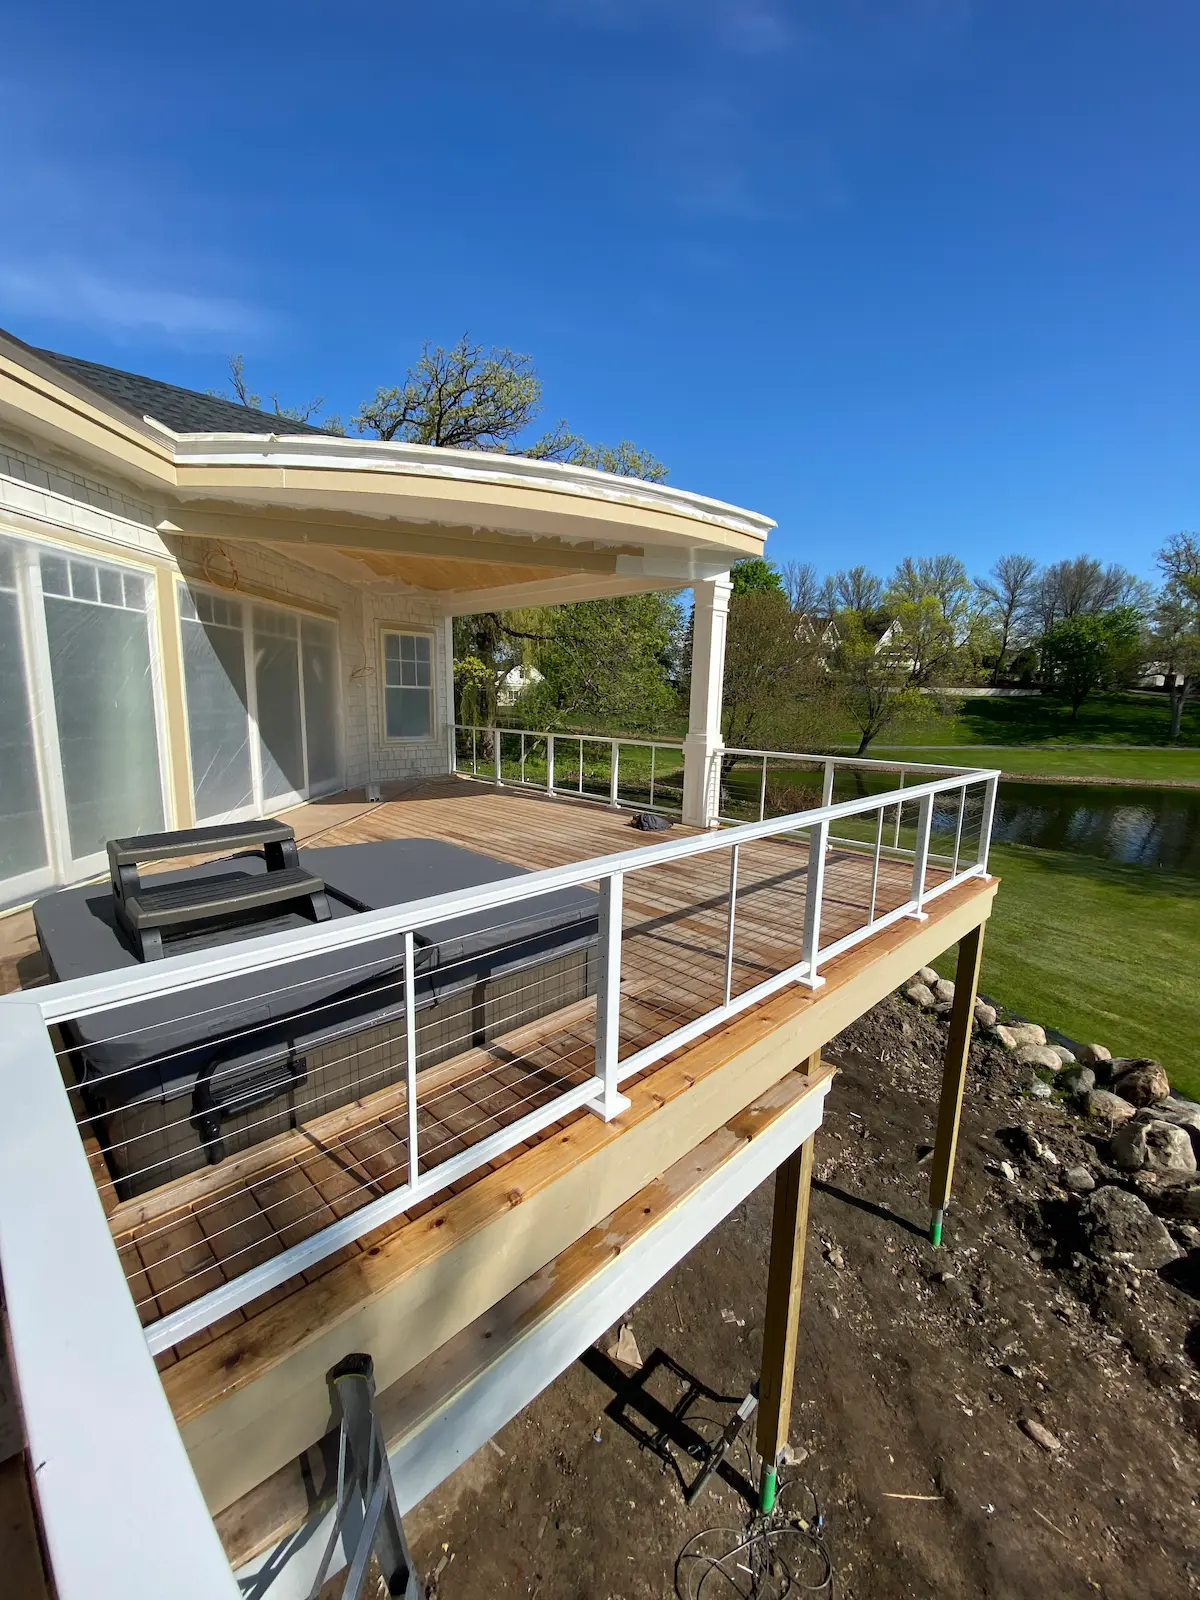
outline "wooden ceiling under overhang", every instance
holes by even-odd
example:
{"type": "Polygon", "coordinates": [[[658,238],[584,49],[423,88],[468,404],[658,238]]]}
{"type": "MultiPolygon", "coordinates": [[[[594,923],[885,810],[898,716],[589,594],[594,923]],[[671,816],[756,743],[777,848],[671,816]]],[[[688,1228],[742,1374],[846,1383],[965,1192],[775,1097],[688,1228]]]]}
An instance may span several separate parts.
{"type": "Polygon", "coordinates": [[[417,588],[441,592],[487,589],[570,575],[578,569],[570,567],[534,567],[511,563],[488,562],[409,555],[393,555],[371,552],[342,550],[342,556],[359,564],[375,577],[402,582],[417,588]]]}

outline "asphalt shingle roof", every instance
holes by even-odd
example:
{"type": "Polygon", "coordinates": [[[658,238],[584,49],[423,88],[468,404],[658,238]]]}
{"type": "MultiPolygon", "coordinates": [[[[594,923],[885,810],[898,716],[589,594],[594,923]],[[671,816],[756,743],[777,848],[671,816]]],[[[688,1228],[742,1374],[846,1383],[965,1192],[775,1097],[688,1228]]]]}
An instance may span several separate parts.
{"type": "Polygon", "coordinates": [[[324,431],[314,425],[244,406],[239,403],[184,388],[163,381],[38,348],[34,353],[68,376],[94,390],[139,419],[148,415],[177,433],[291,434],[319,434],[324,431]]]}

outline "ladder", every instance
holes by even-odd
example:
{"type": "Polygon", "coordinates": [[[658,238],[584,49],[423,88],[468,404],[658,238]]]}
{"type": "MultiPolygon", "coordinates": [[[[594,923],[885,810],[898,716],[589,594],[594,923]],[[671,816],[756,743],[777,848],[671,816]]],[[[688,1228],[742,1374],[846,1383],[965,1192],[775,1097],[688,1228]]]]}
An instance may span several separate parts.
{"type": "Polygon", "coordinates": [[[333,1527],[308,1598],[317,1600],[326,1578],[340,1536],[349,1567],[342,1600],[360,1600],[371,1555],[376,1555],[389,1596],[410,1600],[423,1600],[423,1590],[418,1582],[404,1534],[383,1436],[375,1409],[375,1390],[372,1358],[367,1354],[351,1354],[328,1372],[341,1408],[336,1507],[333,1527]]]}

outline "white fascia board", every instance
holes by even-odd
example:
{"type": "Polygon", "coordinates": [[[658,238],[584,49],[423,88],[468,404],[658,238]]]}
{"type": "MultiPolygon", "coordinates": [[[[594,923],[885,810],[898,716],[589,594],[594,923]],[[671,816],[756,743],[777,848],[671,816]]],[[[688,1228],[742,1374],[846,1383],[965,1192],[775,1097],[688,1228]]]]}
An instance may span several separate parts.
{"type": "MultiPolygon", "coordinates": [[[[522,1337],[503,1349],[498,1359],[474,1374],[429,1414],[418,1418],[388,1450],[401,1515],[409,1512],[537,1396],[776,1170],[820,1126],[831,1077],[769,1125],[646,1233],[628,1245],[547,1314],[532,1322],[522,1337]]],[[[327,1510],[276,1546],[249,1560],[235,1574],[248,1600],[306,1600],[332,1530],[333,1512],[327,1510]]],[[[339,1541],[330,1571],[339,1571],[346,1561],[339,1541]]],[[[520,1285],[509,1299],[526,1293],[529,1285],[520,1285]]],[[[470,1339],[470,1327],[456,1338],[470,1339]]]]}
{"type": "Polygon", "coordinates": [[[705,496],[640,479],[620,477],[589,468],[490,452],[449,449],[392,441],[312,436],[195,434],[174,437],[176,467],[267,466],[280,469],[370,472],[543,490],[657,510],[720,526],[763,540],[776,524],[770,517],[705,496]]]}

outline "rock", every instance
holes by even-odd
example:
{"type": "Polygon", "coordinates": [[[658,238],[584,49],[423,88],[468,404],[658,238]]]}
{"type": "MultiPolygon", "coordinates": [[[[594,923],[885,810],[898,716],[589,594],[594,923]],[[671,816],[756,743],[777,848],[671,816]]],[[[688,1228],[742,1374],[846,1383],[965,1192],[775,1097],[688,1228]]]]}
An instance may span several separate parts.
{"type": "Polygon", "coordinates": [[[1065,1093],[1077,1095],[1089,1093],[1095,1088],[1096,1077],[1091,1067],[1077,1065],[1065,1067],[1059,1074],[1056,1086],[1065,1093]]]}
{"type": "Polygon", "coordinates": [[[1044,1028],[1039,1025],[1030,1023],[1012,1023],[1007,1025],[1009,1031],[1013,1036],[1017,1045],[1028,1045],[1045,1046],[1047,1042],[1044,1028]]]}
{"type": "Polygon", "coordinates": [[[1161,1207],[1168,1215],[1186,1221],[1200,1222],[1200,1184],[1176,1186],[1168,1190],[1161,1196],[1160,1203],[1161,1207]]]}
{"type": "Polygon", "coordinates": [[[1128,1121],[1134,1114],[1134,1109],[1129,1102],[1107,1090],[1098,1090],[1090,1095],[1088,1108],[1090,1113],[1106,1121],[1112,1126],[1128,1121]]]}
{"type": "Polygon", "coordinates": [[[1166,1100],[1154,1108],[1155,1117],[1186,1130],[1190,1137],[1194,1152],[1200,1159],[1200,1105],[1173,1094],[1166,1100]]]}
{"type": "Polygon", "coordinates": [[[1170,1083],[1160,1063],[1151,1058],[1115,1061],[1112,1065],[1114,1092],[1136,1107],[1150,1106],[1167,1099],[1170,1093],[1170,1083]]]}
{"type": "Polygon", "coordinates": [[[998,1165],[998,1170],[1001,1176],[1007,1181],[1013,1183],[1017,1183],[1018,1175],[1016,1170],[1010,1162],[1006,1161],[1001,1161],[998,1165]]]}
{"type": "Polygon", "coordinates": [[[993,1038],[1001,1047],[1009,1051],[1015,1051],[1018,1047],[1018,1041],[1011,1028],[1006,1025],[1000,1024],[993,1029],[993,1038]]]}
{"type": "Polygon", "coordinates": [[[1062,1448],[1060,1440],[1043,1425],[1034,1418],[1021,1418],[1019,1425],[1024,1433],[1041,1448],[1051,1454],[1056,1453],[1062,1448]]]}
{"type": "Polygon", "coordinates": [[[1089,1169],[1084,1166],[1073,1166],[1065,1171],[1062,1178],[1063,1185],[1070,1191],[1079,1194],[1086,1194],[1092,1192],[1096,1187],[1095,1179],[1089,1169]]]}
{"type": "Polygon", "coordinates": [[[904,991],[905,998],[923,1009],[932,1008],[936,1003],[935,996],[929,986],[920,982],[911,982],[904,991]]]}
{"type": "Polygon", "coordinates": [[[1046,1047],[1051,1050],[1058,1056],[1060,1063],[1063,1067],[1070,1067],[1076,1065],[1077,1059],[1073,1053],[1064,1046],[1050,1042],[1046,1047]]]}
{"type": "Polygon", "coordinates": [[[939,980],[939,976],[934,968],[926,966],[919,969],[913,978],[912,982],[919,982],[932,989],[939,980]]]}
{"type": "Polygon", "coordinates": [[[1079,1208],[1078,1219],[1087,1252],[1099,1261],[1126,1261],[1144,1269],[1155,1270],[1176,1259],[1179,1252],[1166,1228],[1143,1201],[1125,1190],[1106,1184],[1087,1196],[1079,1208]]]}
{"type": "Polygon", "coordinates": [[[1116,1130],[1110,1142],[1110,1155],[1112,1164],[1120,1170],[1131,1172],[1140,1171],[1147,1163],[1147,1137],[1145,1125],[1133,1120],[1116,1130]]]}
{"type": "Polygon", "coordinates": [[[994,1007],[981,1000],[977,999],[974,1004],[973,1013],[976,1026],[981,1030],[985,1031],[994,1029],[997,1023],[997,1012],[994,1007]]]}
{"type": "Polygon", "coordinates": [[[1079,1045],[1075,1053],[1077,1061],[1082,1065],[1093,1068],[1103,1064],[1111,1062],[1112,1058],[1109,1050],[1104,1045],[1093,1043],[1079,1045]]]}
{"type": "Polygon", "coordinates": [[[1025,1065],[1057,1072],[1062,1065],[1058,1056],[1051,1047],[1029,1043],[1023,1043],[1018,1046],[1016,1053],[1017,1060],[1025,1065]]]}
{"type": "Polygon", "coordinates": [[[1146,1149],[1145,1165],[1155,1171],[1190,1174],[1197,1172],[1197,1162],[1188,1129],[1157,1118],[1144,1122],[1146,1149]]]}
{"type": "Polygon", "coordinates": [[[1049,1100],[1053,1098],[1053,1089],[1047,1082],[1035,1076],[1026,1086],[1026,1092],[1035,1099],[1044,1100],[1049,1100]]]}
{"type": "Polygon", "coordinates": [[[944,978],[938,978],[932,986],[933,992],[937,1000],[944,1003],[953,1001],[955,990],[954,982],[944,978]]]}

